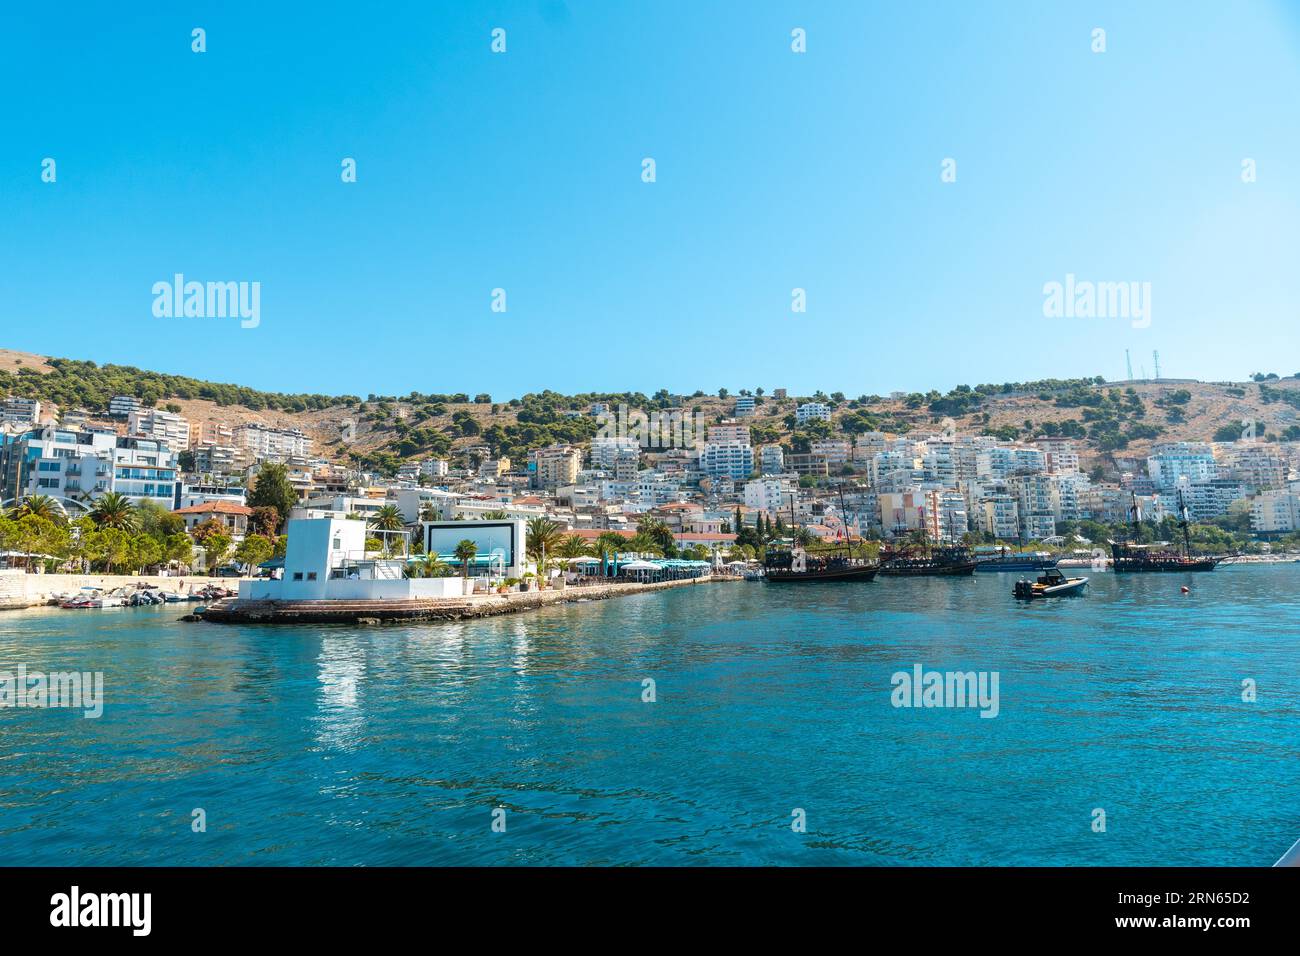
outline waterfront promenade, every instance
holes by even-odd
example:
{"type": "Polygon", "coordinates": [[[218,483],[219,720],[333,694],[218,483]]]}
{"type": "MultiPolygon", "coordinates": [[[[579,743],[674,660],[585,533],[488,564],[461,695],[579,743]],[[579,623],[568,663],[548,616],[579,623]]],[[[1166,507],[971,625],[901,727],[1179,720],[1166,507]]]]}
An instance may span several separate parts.
{"type": "Polygon", "coordinates": [[[262,600],[228,599],[211,604],[200,617],[204,622],[290,624],[316,623],[365,624],[392,621],[454,621],[489,617],[526,611],[557,604],[599,600],[701,584],[737,581],[742,579],[730,576],[706,576],[664,582],[591,584],[538,591],[480,594],[466,597],[398,600],[262,600]]]}
{"type": "Polygon", "coordinates": [[[29,573],[20,569],[0,570],[0,611],[48,605],[58,596],[77,592],[85,588],[97,588],[110,591],[116,588],[146,585],[186,595],[209,585],[231,587],[236,579],[211,577],[202,575],[190,576],[125,575],[103,574],[45,574],[29,573]]]}

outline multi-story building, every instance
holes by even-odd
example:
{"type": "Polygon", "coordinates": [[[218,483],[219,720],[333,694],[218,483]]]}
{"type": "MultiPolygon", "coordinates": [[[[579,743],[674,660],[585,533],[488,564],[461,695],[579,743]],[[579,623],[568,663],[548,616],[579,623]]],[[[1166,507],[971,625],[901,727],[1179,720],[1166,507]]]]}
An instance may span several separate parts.
{"type": "Polygon", "coordinates": [[[532,487],[542,489],[553,489],[560,486],[575,484],[581,466],[582,456],[580,449],[569,445],[554,445],[532,451],[529,464],[530,482],[532,487]]]}
{"type": "Polygon", "coordinates": [[[1070,474],[1077,473],[1080,468],[1080,459],[1073,440],[1059,438],[1048,438],[1039,440],[1034,443],[1037,448],[1043,452],[1046,471],[1051,474],[1070,474]]]}
{"type": "Polygon", "coordinates": [[[1009,479],[1009,487],[1016,496],[1023,540],[1036,540],[1055,534],[1055,524],[1061,512],[1060,494],[1061,484],[1045,473],[1016,475],[1009,479]]]}
{"type": "Polygon", "coordinates": [[[1251,527],[1254,532],[1262,534],[1287,534],[1300,530],[1300,495],[1293,489],[1271,489],[1263,491],[1251,503],[1251,527]]]}
{"type": "Polygon", "coordinates": [[[1268,445],[1258,442],[1237,442],[1232,446],[1229,461],[1230,474],[1241,482],[1248,490],[1254,492],[1285,487],[1289,475],[1289,461],[1268,445]]]}
{"type": "Polygon", "coordinates": [[[1044,473],[1046,469],[1046,457],[1040,449],[1013,445],[997,445],[979,450],[976,455],[976,472],[981,477],[1004,479],[1016,475],[1044,473]]]}
{"type": "Polygon", "coordinates": [[[420,472],[423,476],[432,478],[445,477],[448,472],[448,464],[446,460],[433,458],[434,459],[428,459],[420,463],[420,472]]]}
{"type": "Polygon", "coordinates": [[[175,502],[176,455],[164,444],[152,439],[118,436],[108,431],[78,432],[49,426],[14,436],[6,436],[0,450],[0,500],[39,494],[88,501],[111,491],[121,493],[135,502],[150,500],[169,510],[175,502]]]}
{"type": "Polygon", "coordinates": [[[42,406],[39,400],[18,396],[9,396],[4,402],[0,420],[5,424],[24,426],[35,425],[39,420],[42,406]]]}
{"type": "Polygon", "coordinates": [[[1177,482],[1171,500],[1166,505],[1172,511],[1177,512],[1177,494],[1181,492],[1184,503],[1187,507],[1191,521],[1203,522],[1228,514],[1231,504],[1245,498],[1245,489],[1241,482],[1230,478],[1217,478],[1206,481],[1189,481],[1184,479],[1177,482]]]}
{"type": "Polygon", "coordinates": [[[310,453],[314,441],[297,428],[278,428],[255,422],[238,425],[233,430],[235,444],[244,448],[254,460],[282,462],[291,458],[306,458],[310,453]]]}
{"type": "Polygon", "coordinates": [[[153,438],[166,443],[171,448],[181,450],[190,447],[191,424],[179,414],[153,408],[131,411],[128,416],[128,434],[153,438]]]}
{"type": "Polygon", "coordinates": [[[1181,442],[1158,446],[1147,460],[1148,475],[1157,490],[1172,490],[1181,478],[1193,482],[1210,481],[1218,476],[1218,467],[1210,445],[1202,442],[1181,442]]]}
{"type": "Polygon", "coordinates": [[[231,475],[243,470],[248,463],[247,456],[244,449],[230,445],[200,443],[193,446],[191,450],[193,458],[193,471],[198,474],[212,474],[231,475]]]}
{"type": "Polygon", "coordinates": [[[797,407],[796,414],[796,424],[803,425],[816,420],[831,421],[833,408],[829,404],[818,402],[808,402],[797,407]]]}
{"type": "Polygon", "coordinates": [[[829,466],[825,456],[812,454],[792,453],[786,460],[787,466],[789,470],[801,476],[826,477],[830,474],[829,466]]]}
{"type": "Polygon", "coordinates": [[[994,494],[983,498],[979,503],[981,514],[981,528],[992,535],[998,540],[1011,541],[1018,540],[1020,533],[1019,511],[1017,499],[1008,494],[994,494]]]}
{"type": "Polygon", "coordinates": [[[848,440],[824,439],[822,440],[815,440],[810,443],[810,450],[811,454],[824,457],[830,471],[838,471],[849,462],[852,450],[848,440]]]}
{"type": "Polygon", "coordinates": [[[797,495],[797,485],[790,478],[769,476],[748,481],[744,488],[744,503],[746,507],[759,511],[766,512],[770,517],[779,514],[788,516],[791,505],[797,495]]]}
{"type": "Polygon", "coordinates": [[[191,428],[191,439],[196,444],[203,443],[216,445],[231,446],[236,445],[234,428],[224,421],[207,421],[202,423],[196,428],[191,428]]]}
{"type": "Polygon", "coordinates": [[[140,410],[142,406],[140,401],[137,397],[128,395],[117,395],[110,399],[108,409],[110,416],[116,417],[127,418],[131,412],[140,410]]]}
{"type": "Polygon", "coordinates": [[[743,418],[754,417],[756,410],[756,404],[754,396],[738,396],[735,401],[734,410],[734,415],[738,418],[743,418]]]}
{"type": "Polygon", "coordinates": [[[612,470],[620,452],[630,451],[639,455],[640,451],[640,443],[633,437],[596,437],[591,440],[589,458],[591,467],[595,469],[612,470]]]}
{"type": "Polygon", "coordinates": [[[716,424],[708,425],[706,432],[706,442],[719,443],[737,443],[750,444],[750,429],[748,425],[732,420],[725,420],[716,424]]]}
{"type": "Polygon", "coordinates": [[[732,441],[717,442],[706,441],[700,454],[699,465],[700,471],[711,478],[728,477],[735,481],[741,481],[749,478],[754,469],[754,458],[752,446],[746,442],[732,441]]]}
{"type": "Polygon", "coordinates": [[[784,452],[781,446],[776,444],[761,445],[759,451],[759,466],[761,475],[777,475],[782,473],[785,469],[784,452]]]}

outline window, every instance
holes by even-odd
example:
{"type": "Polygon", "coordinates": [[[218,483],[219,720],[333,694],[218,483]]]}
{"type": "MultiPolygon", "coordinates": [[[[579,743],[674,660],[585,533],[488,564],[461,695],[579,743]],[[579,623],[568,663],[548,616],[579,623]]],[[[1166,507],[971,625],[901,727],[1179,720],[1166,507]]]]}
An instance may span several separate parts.
{"type": "Polygon", "coordinates": [[[293,572],[293,581],[303,581],[303,572],[293,572]]]}
{"type": "Polygon", "coordinates": [[[307,581],[313,581],[317,580],[317,572],[307,572],[307,581]]]}

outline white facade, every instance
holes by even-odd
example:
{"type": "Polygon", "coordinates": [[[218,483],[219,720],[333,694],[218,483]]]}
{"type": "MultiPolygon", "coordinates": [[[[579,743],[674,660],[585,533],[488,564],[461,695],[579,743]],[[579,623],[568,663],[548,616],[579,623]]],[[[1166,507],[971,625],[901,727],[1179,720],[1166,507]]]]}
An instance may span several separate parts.
{"type": "Polygon", "coordinates": [[[233,428],[235,444],[244,448],[256,460],[282,461],[291,458],[303,458],[310,454],[313,441],[298,428],[275,428],[259,423],[246,423],[233,428]]]}
{"type": "Polygon", "coordinates": [[[830,421],[833,409],[830,405],[818,402],[808,402],[797,407],[796,414],[796,423],[802,425],[814,420],[830,421]]]}
{"type": "Polygon", "coordinates": [[[16,396],[10,396],[4,401],[1,421],[6,424],[25,426],[36,424],[39,420],[42,405],[39,400],[16,396]]]}
{"type": "Polygon", "coordinates": [[[773,475],[782,473],[785,469],[784,452],[780,445],[772,444],[760,446],[760,473],[764,475],[773,475]]]}
{"type": "Polygon", "coordinates": [[[700,456],[700,470],[710,477],[716,478],[725,476],[735,481],[745,480],[752,474],[754,462],[752,446],[746,443],[734,442],[706,442],[700,456]]]}
{"type": "Polygon", "coordinates": [[[1157,489],[1172,489],[1183,478],[1193,482],[1208,481],[1218,477],[1218,467],[1210,446],[1204,443],[1185,442],[1161,446],[1147,459],[1148,475],[1157,489]]]}
{"type": "Polygon", "coordinates": [[[1263,492],[1253,500],[1251,510],[1251,520],[1252,530],[1259,533],[1289,533],[1300,530],[1300,495],[1290,490],[1271,489],[1263,492]]]}
{"type": "Polygon", "coordinates": [[[152,438],[165,442],[172,448],[180,450],[190,446],[191,424],[180,415],[163,410],[153,409],[140,409],[128,414],[128,434],[152,438]]]}

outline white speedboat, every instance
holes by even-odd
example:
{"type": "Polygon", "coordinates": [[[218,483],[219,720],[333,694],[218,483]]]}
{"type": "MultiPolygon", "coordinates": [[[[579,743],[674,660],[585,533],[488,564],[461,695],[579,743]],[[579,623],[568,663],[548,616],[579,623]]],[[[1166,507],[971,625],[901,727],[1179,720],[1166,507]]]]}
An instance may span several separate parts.
{"type": "Polygon", "coordinates": [[[1068,578],[1058,569],[1050,568],[1034,582],[1023,579],[1015,584],[1013,593],[1016,598],[1028,600],[1082,593],[1088,584],[1088,577],[1068,578]]]}

